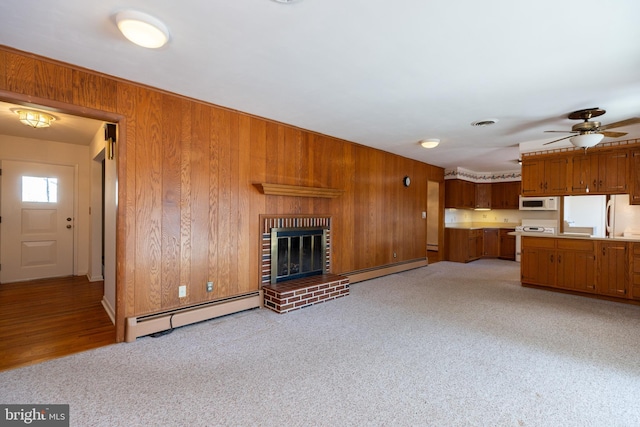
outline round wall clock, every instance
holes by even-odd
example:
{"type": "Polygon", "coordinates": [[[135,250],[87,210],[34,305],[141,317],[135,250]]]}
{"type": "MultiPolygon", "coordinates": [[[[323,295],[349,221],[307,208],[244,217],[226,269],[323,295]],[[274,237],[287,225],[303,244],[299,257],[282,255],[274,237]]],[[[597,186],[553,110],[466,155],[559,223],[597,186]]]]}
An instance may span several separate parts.
{"type": "Polygon", "coordinates": [[[405,176],[403,179],[403,184],[405,187],[409,187],[411,181],[409,176],[405,176]]]}

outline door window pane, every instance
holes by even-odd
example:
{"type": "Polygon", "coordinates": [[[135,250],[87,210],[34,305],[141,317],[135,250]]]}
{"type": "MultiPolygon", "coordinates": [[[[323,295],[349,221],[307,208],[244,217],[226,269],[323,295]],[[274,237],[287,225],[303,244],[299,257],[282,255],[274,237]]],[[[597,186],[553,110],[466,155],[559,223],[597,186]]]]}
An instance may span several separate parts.
{"type": "Polygon", "coordinates": [[[57,178],[22,176],[22,202],[34,202],[57,203],[57,195],[58,185],[57,178]]]}

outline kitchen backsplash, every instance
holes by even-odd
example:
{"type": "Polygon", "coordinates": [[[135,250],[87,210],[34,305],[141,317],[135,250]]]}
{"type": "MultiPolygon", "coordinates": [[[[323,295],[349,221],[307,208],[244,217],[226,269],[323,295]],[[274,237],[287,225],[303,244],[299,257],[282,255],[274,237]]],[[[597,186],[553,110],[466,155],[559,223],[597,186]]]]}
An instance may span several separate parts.
{"type": "Polygon", "coordinates": [[[445,209],[445,225],[469,223],[480,224],[485,223],[490,224],[503,223],[520,225],[523,218],[528,219],[558,219],[558,211],[531,211],[509,210],[503,210],[497,209],[485,211],[480,211],[461,209],[445,209]]]}

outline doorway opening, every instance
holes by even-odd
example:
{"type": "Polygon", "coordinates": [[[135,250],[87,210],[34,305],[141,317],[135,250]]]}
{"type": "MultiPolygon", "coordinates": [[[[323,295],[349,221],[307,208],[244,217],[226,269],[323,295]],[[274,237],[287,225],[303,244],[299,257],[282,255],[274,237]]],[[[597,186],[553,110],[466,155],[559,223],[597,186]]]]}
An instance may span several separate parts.
{"type": "MultiPolygon", "coordinates": [[[[115,140],[110,145],[105,143],[105,127],[107,123],[115,127],[122,117],[109,113],[55,102],[56,122],[48,129],[33,129],[23,125],[16,118],[9,114],[10,108],[21,106],[53,112],[54,107],[46,105],[50,101],[2,92],[0,103],[0,160],[20,161],[51,164],[60,164],[74,169],[74,188],[73,215],[61,215],[65,231],[70,230],[73,235],[71,276],[86,276],[89,282],[104,282],[104,293],[101,303],[117,330],[115,340],[122,341],[124,336],[124,313],[119,313],[117,305],[116,272],[117,159],[114,153],[115,140]]],[[[40,212],[35,215],[37,222],[32,218],[27,218],[40,228],[55,215],[40,212]]],[[[31,251],[39,256],[31,256],[39,262],[52,252],[33,245],[38,251],[31,251]]],[[[2,220],[4,229],[0,231],[0,242],[5,239],[6,223],[2,220]]],[[[3,270],[7,267],[5,253],[0,252],[3,270]]],[[[60,277],[59,273],[42,277],[60,277]]],[[[7,283],[0,273],[0,283],[7,283]]],[[[53,185],[54,181],[49,181],[48,185],[53,185]]]]}

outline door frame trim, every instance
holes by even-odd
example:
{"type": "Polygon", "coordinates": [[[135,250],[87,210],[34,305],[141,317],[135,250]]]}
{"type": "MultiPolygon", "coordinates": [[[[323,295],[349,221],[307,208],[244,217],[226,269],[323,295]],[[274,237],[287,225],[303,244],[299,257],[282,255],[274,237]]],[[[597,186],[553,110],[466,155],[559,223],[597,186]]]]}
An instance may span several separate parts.
{"type": "MultiPolygon", "coordinates": [[[[63,102],[22,94],[0,89],[0,101],[21,105],[93,119],[114,123],[118,126],[118,141],[115,156],[116,168],[117,200],[122,201],[126,200],[126,116],[102,110],[79,106],[74,104],[63,102]]],[[[125,210],[117,203],[115,207],[116,211],[116,261],[115,265],[116,297],[115,317],[116,321],[116,342],[124,342],[125,334],[125,297],[126,293],[125,284],[125,273],[124,268],[119,267],[121,259],[126,252],[125,248],[126,242],[124,228],[126,224],[125,217],[125,210]]]]}

